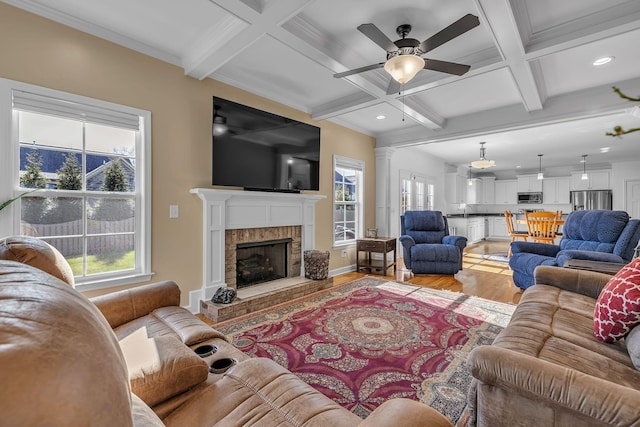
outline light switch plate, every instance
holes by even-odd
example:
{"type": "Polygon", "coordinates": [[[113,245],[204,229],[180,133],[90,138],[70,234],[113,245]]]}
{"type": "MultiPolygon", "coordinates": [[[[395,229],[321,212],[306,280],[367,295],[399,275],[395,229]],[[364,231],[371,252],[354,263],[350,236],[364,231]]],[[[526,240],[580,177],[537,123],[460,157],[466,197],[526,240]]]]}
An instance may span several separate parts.
{"type": "Polygon", "coordinates": [[[179,206],[177,205],[170,205],[169,214],[169,218],[178,218],[179,216],[179,206]]]}

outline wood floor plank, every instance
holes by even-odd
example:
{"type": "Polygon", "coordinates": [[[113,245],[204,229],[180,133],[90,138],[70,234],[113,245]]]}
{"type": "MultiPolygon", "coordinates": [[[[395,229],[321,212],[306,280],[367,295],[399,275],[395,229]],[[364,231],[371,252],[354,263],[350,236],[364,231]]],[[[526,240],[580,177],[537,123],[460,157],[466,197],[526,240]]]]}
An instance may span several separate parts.
{"type": "MultiPolygon", "coordinates": [[[[430,275],[422,274],[410,276],[401,259],[398,260],[398,266],[395,275],[390,268],[389,274],[383,276],[391,280],[409,283],[430,288],[447,290],[476,296],[500,302],[517,304],[520,300],[522,291],[514,285],[511,272],[507,264],[484,259],[482,256],[487,254],[504,253],[508,252],[509,242],[501,240],[488,240],[468,246],[465,250],[463,262],[463,269],[454,276],[446,275],[430,275]]],[[[365,273],[349,272],[334,277],[334,285],[339,285],[365,276],[365,273]]]]}

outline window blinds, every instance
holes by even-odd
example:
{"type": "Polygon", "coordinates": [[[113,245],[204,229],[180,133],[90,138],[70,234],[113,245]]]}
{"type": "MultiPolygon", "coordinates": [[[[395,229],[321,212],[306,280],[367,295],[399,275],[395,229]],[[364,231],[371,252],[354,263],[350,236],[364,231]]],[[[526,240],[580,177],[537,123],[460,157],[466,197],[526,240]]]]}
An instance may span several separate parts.
{"type": "Polygon", "coordinates": [[[92,105],[51,97],[19,90],[13,90],[12,94],[13,108],[18,110],[45,114],[75,120],[117,127],[134,130],[138,130],[140,120],[138,115],[92,105]]]}

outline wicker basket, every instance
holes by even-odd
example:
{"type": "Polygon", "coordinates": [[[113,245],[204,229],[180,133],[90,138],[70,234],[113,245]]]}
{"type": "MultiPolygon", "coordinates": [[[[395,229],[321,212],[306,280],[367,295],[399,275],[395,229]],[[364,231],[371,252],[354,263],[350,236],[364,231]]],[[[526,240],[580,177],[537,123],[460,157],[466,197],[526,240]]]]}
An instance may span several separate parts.
{"type": "Polygon", "coordinates": [[[305,277],[314,280],[325,280],[328,276],[329,257],[330,255],[329,251],[310,250],[306,250],[303,254],[304,259],[305,277]]]}

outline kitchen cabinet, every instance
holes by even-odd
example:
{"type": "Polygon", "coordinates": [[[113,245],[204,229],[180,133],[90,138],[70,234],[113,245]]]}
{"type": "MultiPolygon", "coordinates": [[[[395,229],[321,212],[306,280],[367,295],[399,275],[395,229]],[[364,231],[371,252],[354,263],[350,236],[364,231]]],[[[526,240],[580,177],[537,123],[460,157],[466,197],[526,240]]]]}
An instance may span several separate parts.
{"type": "Polygon", "coordinates": [[[531,174],[533,175],[521,175],[517,176],[517,193],[528,192],[542,192],[542,184],[543,180],[537,179],[537,175],[531,174]]]}
{"type": "Polygon", "coordinates": [[[486,238],[486,217],[474,217],[467,219],[467,238],[469,243],[478,242],[486,238]]]}
{"type": "Polygon", "coordinates": [[[456,173],[448,173],[445,177],[445,200],[449,203],[457,204],[461,204],[466,203],[467,195],[467,185],[466,178],[456,173]]]}
{"type": "Polygon", "coordinates": [[[572,172],[571,181],[571,190],[602,190],[611,189],[610,178],[610,170],[594,170],[592,171],[587,171],[588,179],[586,180],[582,180],[582,172],[572,172]]]}
{"type": "Polygon", "coordinates": [[[517,204],[517,184],[516,180],[495,180],[495,204],[502,204],[513,205],[517,204]]]}
{"type": "Polygon", "coordinates": [[[483,184],[482,180],[477,178],[470,179],[471,184],[467,183],[467,189],[466,204],[480,204],[482,199],[483,188],[483,184]]]}
{"type": "Polygon", "coordinates": [[[481,178],[475,178],[471,179],[471,185],[469,185],[467,180],[467,193],[466,204],[495,204],[495,177],[483,177],[481,178]]]}
{"type": "Polygon", "coordinates": [[[481,177],[482,185],[482,189],[481,204],[495,204],[495,177],[481,177]]]}
{"type": "Polygon", "coordinates": [[[449,235],[463,236],[468,238],[467,231],[467,219],[460,217],[447,217],[447,221],[449,229],[449,235]]]}
{"type": "Polygon", "coordinates": [[[545,178],[543,181],[543,203],[548,204],[566,204],[570,203],[570,177],[555,177],[553,178],[545,178]]]}
{"type": "Polygon", "coordinates": [[[509,238],[508,229],[507,231],[506,221],[505,217],[488,217],[488,223],[489,227],[488,236],[492,238],[505,238],[505,239],[509,238]]]}

